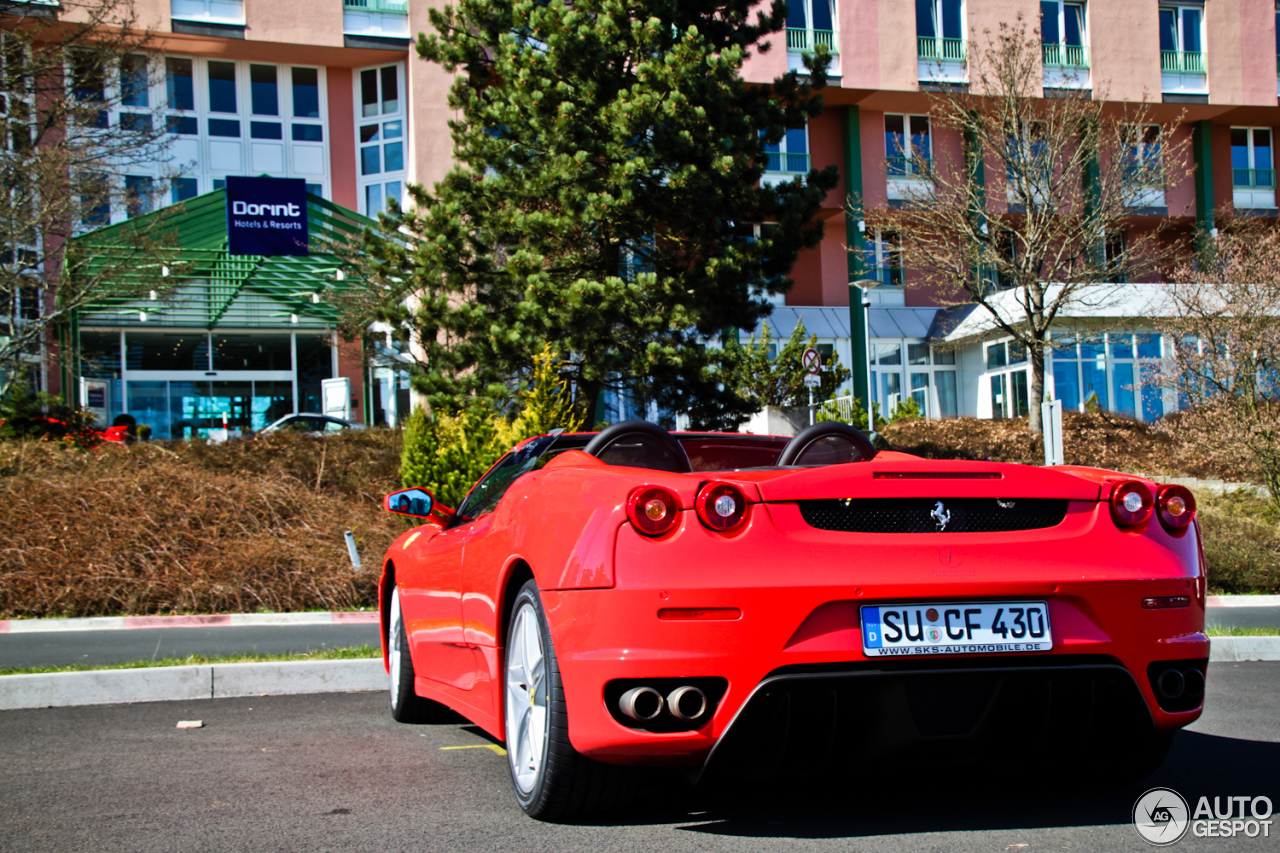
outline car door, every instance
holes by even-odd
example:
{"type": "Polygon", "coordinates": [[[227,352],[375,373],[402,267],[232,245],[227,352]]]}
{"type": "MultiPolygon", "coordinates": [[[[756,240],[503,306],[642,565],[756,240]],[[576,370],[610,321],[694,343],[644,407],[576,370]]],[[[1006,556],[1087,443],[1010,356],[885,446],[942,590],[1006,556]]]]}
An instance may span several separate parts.
{"type": "Polygon", "coordinates": [[[407,590],[401,585],[402,606],[416,668],[425,676],[463,690],[470,690],[477,675],[476,659],[464,634],[462,598],[464,554],[477,537],[487,537],[490,532],[489,516],[513,481],[533,467],[542,452],[555,439],[552,435],[533,440],[501,458],[477,483],[459,506],[449,528],[438,533],[410,554],[413,589],[407,590]]]}
{"type": "Polygon", "coordinates": [[[463,524],[431,535],[430,528],[405,547],[406,554],[398,561],[397,576],[405,627],[417,675],[467,690],[474,666],[471,653],[462,636],[460,599],[462,555],[467,540],[471,534],[470,524],[463,524]]]}

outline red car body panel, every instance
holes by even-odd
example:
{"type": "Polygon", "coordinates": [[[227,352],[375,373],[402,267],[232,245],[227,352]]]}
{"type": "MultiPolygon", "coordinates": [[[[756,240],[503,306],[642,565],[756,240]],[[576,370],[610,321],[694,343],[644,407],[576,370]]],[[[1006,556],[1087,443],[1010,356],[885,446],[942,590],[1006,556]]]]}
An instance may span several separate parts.
{"type": "MultiPolygon", "coordinates": [[[[1044,600],[1049,608],[1053,650],[1019,655],[1031,667],[1049,657],[1095,655],[1118,661],[1134,678],[1158,731],[1170,731],[1196,720],[1203,705],[1172,714],[1161,709],[1146,673],[1152,661],[1208,659],[1209,642],[1204,633],[1204,569],[1197,524],[1172,534],[1154,517],[1140,527],[1120,528],[1112,519],[1108,500],[1112,484],[1137,478],[1099,469],[1030,467],[997,463],[926,460],[884,451],[870,461],[817,468],[674,473],[614,466],[572,449],[513,482],[493,512],[446,531],[433,522],[404,533],[388,550],[380,589],[385,629],[390,577],[398,585],[419,694],[451,706],[497,738],[503,739],[502,634],[512,577],[533,576],[542,597],[564,685],[571,743],[584,756],[621,763],[697,764],[702,763],[764,677],[784,666],[864,663],[859,606],[879,603],[1044,600]],[[803,519],[797,499],[912,498],[1054,498],[1068,501],[1065,519],[1053,527],[1005,532],[856,533],[819,529],[803,519]],[[605,703],[606,684],[615,679],[726,678],[727,690],[707,723],[694,731],[657,733],[623,726],[605,703]],[[692,507],[699,487],[710,479],[738,484],[750,503],[746,524],[729,534],[714,532],[700,523],[692,507]],[[682,516],[672,531],[656,538],[640,534],[627,519],[626,500],[635,487],[662,485],[678,497],[682,516]],[[1144,610],[1142,600],[1152,597],[1189,596],[1190,607],[1144,610]]],[[[728,457],[729,436],[690,447],[689,456],[708,465],[728,457]]],[[[751,452],[776,455],[786,439],[764,439],[751,452]]],[[[956,656],[977,664],[989,654],[956,656]]]]}

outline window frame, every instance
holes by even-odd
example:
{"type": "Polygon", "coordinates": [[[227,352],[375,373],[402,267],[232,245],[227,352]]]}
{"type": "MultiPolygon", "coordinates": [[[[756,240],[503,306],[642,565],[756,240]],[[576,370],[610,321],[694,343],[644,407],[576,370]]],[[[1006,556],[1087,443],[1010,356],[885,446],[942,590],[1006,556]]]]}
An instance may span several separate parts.
{"type": "Polygon", "coordinates": [[[171,146],[185,140],[195,145],[196,158],[177,163],[175,153],[166,165],[172,179],[196,178],[198,196],[224,186],[227,175],[253,173],[254,146],[280,145],[283,170],[270,170],[272,177],[300,177],[326,197],[332,180],[326,66],[320,65],[244,60],[173,53],[163,55],[164,71],[156,85],[159,93],[160,113],[168,126],[171,146]],[[214,112],[210,109],[209,61],[234,63],[236,113],[214,112]],[[315,70],[320,117],[294,117],[293,72],[295,68],[315,70]],[[273,66],[276,70],[276,115],[254,113],[253,66],[273,66]],[[171,107],[170,62],[191,62],[192,102],[190,110],[171,107]],[[239,143],[240,169],[214,168],[211,152],[211,143],[239,143]],[[301,148],[318,148],[322,173],[318,175],[298,170],[295,159],[301,148]],[[240,124],[238,137],[216,136],[209,132],[209,120],[236,121],[240,124]],[[293,130],[295,126],[320,128],[320,140],[297,140],[293,130]],[[280,138],[254,135],[256,124],[279,124],[280,138]],[[179,121],[194,122],[195,133],[182,133],[175,130],[179,121]]]}
{"type": "Polygon", "coordinates": [[[353,69],[353,87],[355,163],[359,212],[374,219],[385,208],[388,197],[396,199],[397,203],[403,204],[405,188],[410,170],[409,121],[406,63],[398,61],[353,69]],[[398,141],[384,137],[385,125],[399,121],[401,125],[401,134],[399,138],[401,168],[389,170],[385,168],[387,148],[398,141]],[[362,74],[374,71],[377,88],[376,114],[365,117],[363,107],[362,74]],[[395,68],[397,87],[396,109],[390,112],[383,112],[382,107],[386,102],[383,95],[384,70],[388,68],[395,68]],[[379,169],[375,172],[365,172],[365,150],[377,150],[379,169]],[[377,126],[377,137],[367,141],[362,139],[363,128],[377,126]],[[373,192],[379,192],[380,196],[376,209],[371,205],[373,192]]]}
{"type": "Polygon", "coordinates": [[[764,150],[766,157],[765,174],[774,177],[785,176],[788,180],[792,177],[808,174],[812,164],[808,122],[801,128],[788,128],[779,143],[765,143],[764,150]],[[793,137],[791,135],[793,131],[803,131],[804,151],[794,151],[790,150],[793,137]],[[796,162],[803,162],[803,169],[799,170],[792,168],[796,162]],[[778,163],[778,168],[770,168],[774,162],[778,163]],[[792,158],[801,158],[798,161],[792,158]]]}

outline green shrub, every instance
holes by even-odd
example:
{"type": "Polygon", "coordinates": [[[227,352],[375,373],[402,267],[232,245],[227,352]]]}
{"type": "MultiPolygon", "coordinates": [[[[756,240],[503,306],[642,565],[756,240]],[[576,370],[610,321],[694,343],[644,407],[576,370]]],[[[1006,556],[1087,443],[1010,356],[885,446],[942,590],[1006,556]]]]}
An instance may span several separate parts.
{"type": "Polygon", "coordinates": [[[472,486],[518,439],[514,428],[504,417],[479,410],[461,412],[455,415],[439,415],[433,420],[425,410],[417,409],[411,415],[405,424],[401,462],[401,481],[405,487],[423,487],[431,490],[441,505],[456,507],[472,486]]]}

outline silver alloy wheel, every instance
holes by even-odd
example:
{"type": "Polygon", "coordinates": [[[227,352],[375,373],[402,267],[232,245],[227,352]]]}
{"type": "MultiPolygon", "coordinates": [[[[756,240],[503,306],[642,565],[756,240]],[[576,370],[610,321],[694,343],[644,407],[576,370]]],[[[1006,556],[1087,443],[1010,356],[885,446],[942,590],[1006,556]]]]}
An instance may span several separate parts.
{"type": "Polygon", "coordinates": [[[506,744],[515,782],[523,795],[533,792],[539,782],[544,767],[549,721],[545,658],[543,652],[538,614],[533,604],[525,601],[516,614],[508,641],[506,668],[506,744]]]}
{"type": "Polygon", "coordinates": [[[400,670],[402,650],[400,642],[402,617],[398,589],[393,588],[390,605],[389,631],[387,641],[389,664],[390,697],[392,708],[395,710],[399,697],[401,674],[400,670]]]}

